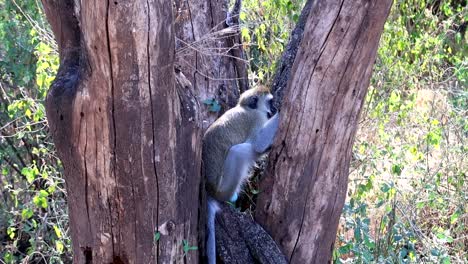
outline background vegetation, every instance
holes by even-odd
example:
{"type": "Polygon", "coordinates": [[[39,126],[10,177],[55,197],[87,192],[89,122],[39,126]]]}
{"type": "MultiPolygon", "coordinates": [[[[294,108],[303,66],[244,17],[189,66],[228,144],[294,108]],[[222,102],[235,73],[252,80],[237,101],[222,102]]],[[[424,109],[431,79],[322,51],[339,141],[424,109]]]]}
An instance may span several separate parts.
{"type": "MultiPolygon", "coordinates": [[[[383,34],[371,84],[356,137],[347,202],[344,209],[334,251],[334,262],[339,263],[466,263],[468,246],[467,215],[468,127],[468,38],[466,31],[468,24],[467,1],[453,0],[396,0],[383,34]]],[[[61,167],[48,134],[43,103],[49,86],[58,67],[58,59],[55,45],[38,0],[0,0],[0,258],[0,263],[71,263],[71,254],[65,188],[61,173],[61,167]]],[[[241,32],[250,63],[250,76],[267,82],[272,79],[277,61],[299,16],[303,4],[303,0],[244,0],[240,17],[243,24],[241,32]]]]}

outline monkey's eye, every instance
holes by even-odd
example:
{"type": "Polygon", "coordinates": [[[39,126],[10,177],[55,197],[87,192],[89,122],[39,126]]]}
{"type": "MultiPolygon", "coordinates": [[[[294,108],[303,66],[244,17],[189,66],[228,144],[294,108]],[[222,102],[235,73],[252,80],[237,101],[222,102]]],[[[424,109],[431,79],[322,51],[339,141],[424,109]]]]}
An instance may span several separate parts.
{"type": "Polygon", "coordinates": [[[256,109],[257,108],[258,98],[259,97],[255,96],[250,99],[252,100],[249,100],[248,105],[248,107],[252,109],[256,109]]]}

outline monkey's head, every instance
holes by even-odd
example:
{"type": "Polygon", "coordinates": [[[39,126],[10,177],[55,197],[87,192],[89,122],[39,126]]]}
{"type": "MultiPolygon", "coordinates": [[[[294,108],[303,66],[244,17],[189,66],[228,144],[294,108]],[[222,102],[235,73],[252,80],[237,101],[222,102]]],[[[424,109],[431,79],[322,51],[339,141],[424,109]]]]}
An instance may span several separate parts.
{"type": "Polygon", "coordinates": [[[248,90],[241,94],[238,105],[239,105],[250,110],[255,110],[260,112],[265,113],[269,119],[272,115],[273,108],[272,105],[273,101],[273,97],[268,87],[264,86],[259,86],[248,90]]]}

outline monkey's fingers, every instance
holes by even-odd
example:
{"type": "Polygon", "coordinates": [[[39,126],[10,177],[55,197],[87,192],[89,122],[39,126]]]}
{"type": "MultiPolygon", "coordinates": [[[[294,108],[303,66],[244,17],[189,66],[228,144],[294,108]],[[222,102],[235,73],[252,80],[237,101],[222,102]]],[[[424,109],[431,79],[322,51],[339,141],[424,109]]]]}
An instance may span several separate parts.
{"type": "Polygon", "coordinates": [[[262,154],[266,152],[271,146],[274,140],[279,124],[279,116],[277,112],[272,118],[268,120],[265,124],[258,132],[254,137],[252,141],[253,149],[254,147],[255,152],[262,154]]]}

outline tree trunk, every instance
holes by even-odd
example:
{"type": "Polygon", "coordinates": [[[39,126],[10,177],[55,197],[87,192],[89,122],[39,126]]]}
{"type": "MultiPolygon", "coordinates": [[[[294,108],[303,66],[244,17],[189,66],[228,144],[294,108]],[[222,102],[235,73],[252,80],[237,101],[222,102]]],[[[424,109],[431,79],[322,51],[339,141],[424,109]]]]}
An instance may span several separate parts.
{"type": "Polygon", "coordinates": [[[160,0],[148,1],[81,1],[81,6],[75,6],[73,0],[43,0],[45,10],[59,44],[61,64],[57,77],[48,94],[46,107],[51,132],[64,167],[67,186],[71,231],[75,263],[178,263],[183,262],[198,263],[198,251],[184,249],[183,245],[196,246],[198,242],[199,219],[198,212],[199,204],[201,133],[198,116],[198,103],[191,93],[191,87],[181,73],[174,75],[174,32],[172,22],[172,2],[160,0]],[[75,17],[74,10],[78,10],[79,18],[75,17]]]}
{"type": "MultiPolygon", "coordinates": [[[[215,97],[225,109],[235,104],[240,91],[245,90],[248,84],[245,69],[234,56],[239,56],[237,26],[225,22],[227,1],[176,1],[172,11],[172,1],[153,0],[126,2],[119,0],[109,1],[43,0],[46,13],[58,42],[61,64],[57,77],[48,94],[46,109],[52,135],[65,170],[74,256],[74,263],[197,263],[203,247],[204,209],[200,167],[202,130],[215,119],[197,101],[215,97]]],[[[343,204],[352,142],[360,109],[367,87],[379,37],[392,0],[346,2],[318,0],[308,2],[278,71],[274,87],[286,87],[281,115],[284,120],[271,155],[267,174],[260,186],[264,191],[259,198],[257,219],[266,226],[293,263],[311,262],[322,263],[330,259],[339,216],[343,204]],[[304,117],[303,113],[311,113],[312,118],[304,117]]],[[[217,221],[217,235],[223,259],[255,259],[262,263],[284,263],[284,258],[278,249],[261,229],[243,215],[224,209],[217,221]],[[239,252],[240,248],[251,253],[239,252]]],[[[282,97],[282,90],[274,88],[278,97],[282,97]]]]}
{"type": "MultiPolygon", "coordinates": [[[[222,108],[216,113],[205,111],[200,112],[203,123],[205,129],[223,112],[236,105],[240,93],[248,88],[248,84],[246,63],[243,59],[242,50],[240,43],[240,33],[237,19],[236,18],[230,26],[226,20],[229,0],[209,0],[205,1],[195,0],[175,0],[175,10],[176,54],[176,64],[193,85],[196,96],[201,101],[215,98],[222,108]]],[[[236,14],[230,16],[238,17],[238,9],[236,14]]],[[[239,0],[235,2],[240,4],[239,0]]]]}
{"type": "Polygon", "coordinates": [[[328,263],[331,259],[339,219],[346,195],[348,172],[353,141],[361,108],[366,94],[381,33],[391,6],[392,0],[372,1],[336,1],[316,0],[313,4],[305,26],[303,37],[291,71],[282,106],[281,117],[282,121],[269,160],[269,165],[260,185],[261,193],[258,200],[256,215],[256,220],[264,226],[278,243],[292,263],[328,263]]]}
{"type": "Polygon", "coordinates": [[[288,81],[290,77],[291,69],[295,60],[301,42],[303,38],[304,30],[307,21],[312,7],[315,0],[308,0],[305,4],[302,10],[298,21],[294,29],[291,34],[290,39],[280,60],[277,67],[276,72],[274,76],[272,85],[271,89],[274,96],[274,106],[277,110],[281,110],[281,103],[283,99],[284,91],[287,85],[288,81]]]}

